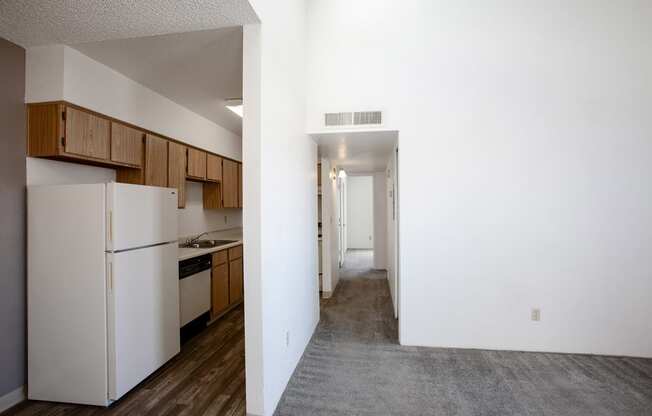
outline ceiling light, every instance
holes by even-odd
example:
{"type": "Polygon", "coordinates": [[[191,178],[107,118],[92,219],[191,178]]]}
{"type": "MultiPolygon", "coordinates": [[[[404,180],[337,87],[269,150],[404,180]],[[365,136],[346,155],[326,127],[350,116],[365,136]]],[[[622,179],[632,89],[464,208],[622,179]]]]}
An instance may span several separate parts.
{"type": "Polygon", "coordinates": [[[242,99],[230,99],[226,100],[225,105],[229,110],[241,117],[243,117],[243,106],[242,99]]]}

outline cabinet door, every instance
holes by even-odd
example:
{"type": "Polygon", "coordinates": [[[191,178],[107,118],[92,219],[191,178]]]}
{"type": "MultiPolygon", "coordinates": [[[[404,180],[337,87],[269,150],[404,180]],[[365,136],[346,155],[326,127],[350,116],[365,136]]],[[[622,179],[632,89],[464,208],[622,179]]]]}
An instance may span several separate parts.
{"type": "Polygon", "coordinates": [[[111,122],[111,161],[142,167],[143,145],[144,132],[138,130],[116,122],[111,122]]]}
{"type": "Polygon", "coordinates": [[[186,169],[186,146],[170,141],[168,144],[168,186],[171,187],[176,188],[178,192],[178,208],[184,208],[186,201],[185,191],[186,169]]]}
{"type": "Polygon", "coordinates": [[[216,265],[212,269],[212,283],[211,287],[212,293],[212,314],[214,316],[219,314],[229,307],[229,279],[228,262],[216,265]]]}
{"type": "Polygon", "coordinates": [[[243,258],[241,257],[234,260],[229,260],[229,288],[230,304],[234,304],[240,302],[243,297],[243,258]]]}
{"type": "Polygon", "coordinates": [[[110,144],[110,121],[93,114],[70,107],[66,107],[65,135],[65,142],[64,151],[67,153],[96,159],[109,160],[110,144]]]}
{"type": "Polygon", "coordinates": [[[232,161],[227,159],[223,159],[223,173],[222,190],[223,208],[238,208],[238,173],[237,162],[232,161]]]}
{"type": "Polygon", "coordinates": [[[188,169],[187,176],[195,179],[206,180],[206,152],[192,148],[188,148],[188,169]]]}
{"type": "Polygon", "coordinates": [[[242,164],[238,162],[238,207],[242,208],[243,206],[243,195],[242,174],[242,164]]]}
{"type": "Polygon", "coordinates": [[[168,161],[168,141],[160,137],[148,134],[146,137],[146,149],[145,172],[145,185],[167,187],[168,161]]]}
{"type": "Polygon", "coordinates": [[[65,120],[64,122],[65,107],[55,103],[53,104],[27,104],[27,127],[28,155],[33,157],[48,156],[56,156],[65,151],[64,146],[65,138],[65,120]]]}
{"type": "Polygon", "coordinates": [[[219,182],[222,181],[222,159],[218,156],[211,154],[207,154],[207,158],[206,179],[209,181],[219,182]]]}

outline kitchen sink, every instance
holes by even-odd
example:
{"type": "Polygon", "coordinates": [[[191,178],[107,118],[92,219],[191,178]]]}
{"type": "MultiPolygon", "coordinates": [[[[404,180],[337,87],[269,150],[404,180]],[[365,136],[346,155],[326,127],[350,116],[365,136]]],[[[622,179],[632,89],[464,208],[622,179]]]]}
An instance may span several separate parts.
{"type": "Polygon", "coordinates": [[[182,248],[211,248],[236,242],[236,240],[198,240],[196,241],[183,243],[179,245],[182,248]]]}

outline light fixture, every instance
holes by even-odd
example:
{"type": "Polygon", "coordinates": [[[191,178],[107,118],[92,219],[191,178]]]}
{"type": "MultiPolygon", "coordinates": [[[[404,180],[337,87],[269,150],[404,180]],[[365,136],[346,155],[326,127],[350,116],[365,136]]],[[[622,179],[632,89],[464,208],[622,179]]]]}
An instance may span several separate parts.
{"type": "Polygon", "coordinates": [[[333,167],[331,171],[329,174],[329,176],[331,180],[335,180],[337,176],[336,171],[335,167],[334,169],[333,167]]]}
{"type": "Polygon", "coordinates": [[[243,117],[243,103],[241,98],[235,98],[233,99],[227,99],[225,102],[225,106],[231,111],[241,117],[243,117]]]}
{"type": "Polygon", "coordinates": [[[346,176],[346,172],[342,169],[340,169],[338,174],[339,178],[345,178],[346,176]]]}

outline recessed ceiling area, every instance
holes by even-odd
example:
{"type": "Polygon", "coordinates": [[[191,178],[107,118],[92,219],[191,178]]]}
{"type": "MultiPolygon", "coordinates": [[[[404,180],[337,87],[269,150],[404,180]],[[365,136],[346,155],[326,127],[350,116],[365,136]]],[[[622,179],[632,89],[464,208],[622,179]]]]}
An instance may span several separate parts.
{"type": "Polygon", "coordinates": [[[212,30],[125,39],[110,40],[70,45],[91,58],[108,66],[177,103],[241,136],[242,119],[225,107],[225,100],[242,97],[242,27],[231,27],[212,30]]]}
{"type": "Polygon", "coordinates": [[[247,0],[110,0],[46,0],[42,1],[22,0],[1,0],[0,5],[0,36],[24,47],[49,44],[72,44],[105,40],[141,37],[174,33],[179,33],[237,26],[259,22],[256,14],[247,0]]]}
{"type": "Polygon", "coordinates": [[[319,158],[327,158],[349,173],[364,173],[384,171],[398,139],[398,131],[379,131],[375,132],[359,132],[314,134],[313,138],[318,142],[319,158]]]}

